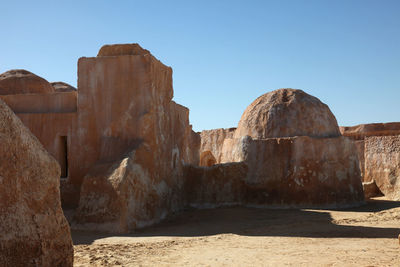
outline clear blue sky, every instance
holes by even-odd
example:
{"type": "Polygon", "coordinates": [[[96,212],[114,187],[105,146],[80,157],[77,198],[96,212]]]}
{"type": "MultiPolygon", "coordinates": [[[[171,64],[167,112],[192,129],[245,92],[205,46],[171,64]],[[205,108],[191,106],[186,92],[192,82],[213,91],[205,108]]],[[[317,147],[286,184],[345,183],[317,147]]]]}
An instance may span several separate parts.
{"type": "Polygon", "coordinates": [[[243,111],[255,98],[266,92],[285,87],[302,89],[317,97],[330,106],[340,125],[353,125],[362,123],[400,121],[400,0],[349,0],[237,1],[232,0],[196,1],[83,1],[5,1],[1,3],[0,21],[2,28],[0,47],[0,73],[17,68],[24,68],[41,76],[50,81],[64,81],[76,86],[77,78],[77,59],[83,56],[95,56],[102,44],[125,43],[138,43],[148,50],[165,64],[173,67],[174,91],[174,100],[190,108],[190,119],[195,130],[236,127],[243,111]]]}

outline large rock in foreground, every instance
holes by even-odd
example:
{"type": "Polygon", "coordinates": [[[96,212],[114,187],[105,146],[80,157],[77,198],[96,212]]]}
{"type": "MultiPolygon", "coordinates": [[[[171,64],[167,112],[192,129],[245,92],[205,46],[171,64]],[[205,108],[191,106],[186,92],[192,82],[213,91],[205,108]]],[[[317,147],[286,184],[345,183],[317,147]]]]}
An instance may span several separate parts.
{"type": "Polygon", "coordinates": [[[0,99],[0,234],[0,266],[73,266],[73,247],[69,227],[61,208],[59,186],[60,169],[56,161],[49,154],[9,108],[0,99]]]}
{"type": "Polygon", "coordinates": [[[317,98],[306,93],[301,90],[291,89],[280,89],[265,94],[259,97],[247,107],[242,116],[235,133],[235,138],[239,138],[248,135],[255,139],[260,139],[280,137],[306,136],[317,137],[335,137],[340,136],[340,134],[336,119],[327,105],[323,103],[317,98]]]}

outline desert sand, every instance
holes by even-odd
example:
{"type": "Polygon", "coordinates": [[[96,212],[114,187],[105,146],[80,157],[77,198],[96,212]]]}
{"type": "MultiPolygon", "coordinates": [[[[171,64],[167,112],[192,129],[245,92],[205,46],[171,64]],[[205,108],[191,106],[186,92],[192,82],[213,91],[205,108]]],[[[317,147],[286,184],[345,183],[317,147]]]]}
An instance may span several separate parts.
{"type": "Polygon", "coordinates": [[[398,236],[400,232],[400,202],[390,201],[383,198],[375,198],[362,207],[339,210],[283,209],[270,209],[235,207],[229,207],[213,209],[191,210],[172,216],[158,225],[137,231],[133,234],[117,236],[91,232],[73,231],[74,251],[74,266],[285,266],[289,265],[296,266],[400,266],[400,249],[398,236]]]}

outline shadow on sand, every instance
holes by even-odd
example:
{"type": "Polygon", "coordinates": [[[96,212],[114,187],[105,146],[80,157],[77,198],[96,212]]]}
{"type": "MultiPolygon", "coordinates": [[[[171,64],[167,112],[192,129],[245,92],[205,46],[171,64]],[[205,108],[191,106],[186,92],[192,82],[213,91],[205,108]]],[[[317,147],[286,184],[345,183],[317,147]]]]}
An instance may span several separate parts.
{"type": "MultiPolygon", "coordinates": [[[[90,244],[97,239],[114,236],[133,237],[174,236],[187,237],[206,236],[227,233],[249,236],[271,236],[294,237],[327,238],[396,238],[400,232],[400,228],[391,228],[371,227],[352,225],[339,225],[334,223],[328,210],[277,209],[246,208],[244,207],[231,207],[227,208],[223,208],[200,210],[190,210],[176,215],[155,226],[139,230],[131,234],[121,235],[76,231],[72,232],[73,241],[75,245],[82,244],[90,244]]],[[[365,206],[350,209],[340,210],[342,212],[355,212],[362,216],[366,212],[377,212],[394,208],[400,206],[400,202],[396,201],[374,200],[369,200],[365,206]]]]}

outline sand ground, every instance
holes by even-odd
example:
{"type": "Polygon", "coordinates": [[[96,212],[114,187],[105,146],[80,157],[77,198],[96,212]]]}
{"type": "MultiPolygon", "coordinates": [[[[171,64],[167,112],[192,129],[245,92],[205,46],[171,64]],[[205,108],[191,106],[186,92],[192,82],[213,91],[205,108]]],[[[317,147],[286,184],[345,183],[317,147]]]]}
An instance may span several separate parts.
{"type": "Polygon", "coordinates": [[[263,209],[236,207],[202,210],[192,210],[179,214],[156,226],[141,230],[133,234],[117,236],[90,232],[73,231],[73,236],[75,253],[74,266],[288,266],[400,266],[400,249],[398,236],[400,232],[400,202],[388,201],[382,198],[377,198],[358,208],[342,210],[327,210],[263,209]]]}

